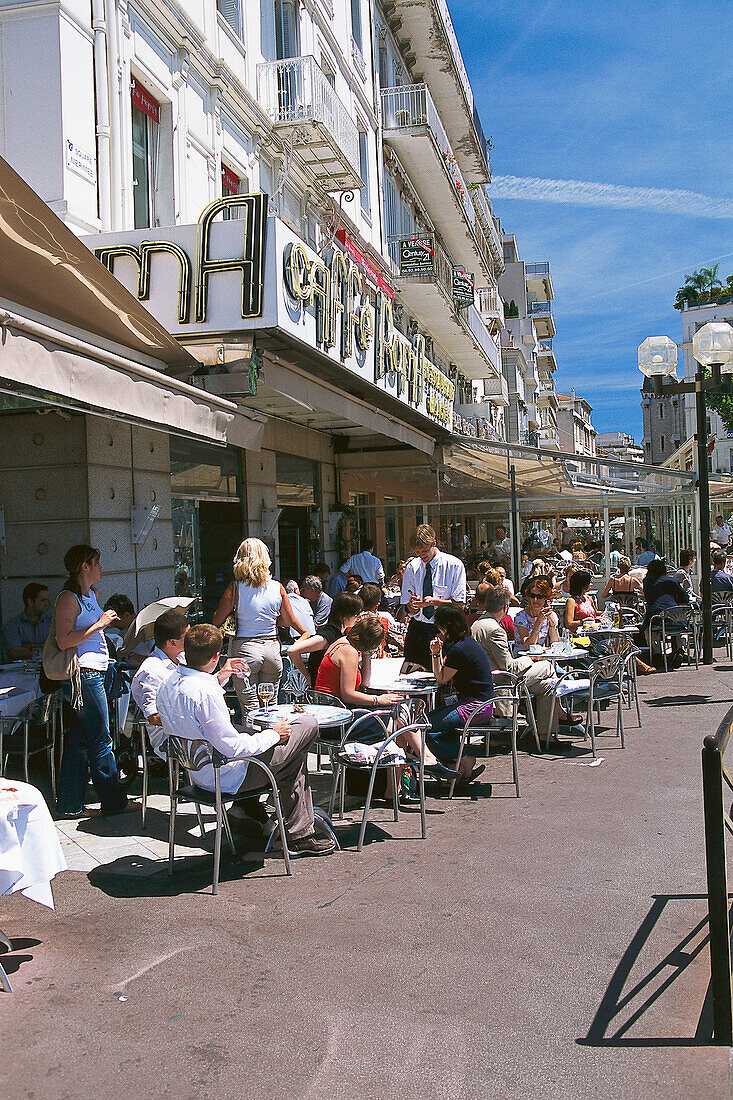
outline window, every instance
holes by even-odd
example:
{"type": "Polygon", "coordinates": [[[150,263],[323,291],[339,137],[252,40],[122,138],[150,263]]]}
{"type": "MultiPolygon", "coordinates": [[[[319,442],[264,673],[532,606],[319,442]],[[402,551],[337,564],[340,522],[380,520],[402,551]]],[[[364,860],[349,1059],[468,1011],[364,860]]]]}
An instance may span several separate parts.
{"type": "Polygon", "coordinates": [[[659,418],[660,420],[664,419],[664,404],[660,402],[659,409],[659,418]]]}
{"type": "Polygon", "coordinates": [[[321,69],[330,87],[335,90],[335,74],[326,58],[322,54],[321,69]]]}
{"type": "Polygon", "coordinates": [[[380,43],[378,54],[379,78],[380,86],[382,89],[390,87],[389,76],[389,61],[387,49],[385,43],[380,43]]]}
{"type": "Polygon", "coordinates": [[[663,453],[665,449],[665,437],[661,435],[660,440],[660,449],[663,453]]]}
{"type": "Polygon", "coordinates": [[[217,0],[217,10],[221,15],[230,28],[238,38],[242,38],[242,24],[240,6],[240,0],[217,0]]]}
{"type": "Polygon", "coordinates": [[[276,58],[280,60],[299,56],[299,33],[297,0],[275,0],[275,20],[276,58]]]}
{"type": "Polygon", "coordinates": [[[134,225],[136,229],[152,227],[157,224],[155,208],[158,176],[159,140],[160,106],[134,77],[131,90],[132,106],[132,132],[134,225]]]}
{"type": "Polygon", "coordinates": [[[371,209],[368,145],[368,135],[366,131],[360,129],[359,134],[359,148],[360,174],[364,183],[360,191],[360,198],[362,211],[369,216],[371,209]]]}
{"type": "MultiPolygon", "coordinates": [[[[222,162],[221,171],[222,197],[232,196],[246,193],[248,189],[248,185],[246,179],[242,179],[222,162]]],[[[224,220],[228,220],[240,218],[245,216],[245,212],[243,207],[236,207],[229,210],[225,210],[222,215],[224,220]]]]}
{"type": "Polygon", "coordinates": [[[363,53],[363,43],[361,17],[361,0],[351,0],[352,36],[360,52],[363,53]]]}

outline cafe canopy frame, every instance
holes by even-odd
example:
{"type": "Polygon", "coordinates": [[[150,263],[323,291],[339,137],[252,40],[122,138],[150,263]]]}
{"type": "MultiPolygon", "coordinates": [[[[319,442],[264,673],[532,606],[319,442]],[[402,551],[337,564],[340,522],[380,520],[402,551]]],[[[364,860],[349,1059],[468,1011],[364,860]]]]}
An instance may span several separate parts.
{"type": "MultiPolygon", "coordinates": [[[[619,539],[633,561],[636,538],[652,541],[669,562],[676,563],[682,548],[694,548],[700,561],[698,501],[695,473],[615,460],[606,456],[589,457],[453,436],[435,460],[427,463],[422,455],[411,465],[394,453],[395,476],[412,495],[412,500],[388,506],[404,513],[406,534],[410,522],[428,522],[436,529],[445,550],[474,554],[482,543],[491,543],[496,526],[502,523],[511,535],[515,579],[520,569],[520,546],[531,530],[542,524],[557,532],[561,520],[570,521],[570,527],[583,521],[603,544],[608,562],[611,543],[619,539]]],[[[351,467],[348,482],[350,492],[362,501],[391,460],[386,458],[378,471],[351,467]]],[[[711,500],[728,516],[733,506],[733,477],[718,474],[711,482],[711,500]]],[[[359,505],[376,520],[384,517],[385,505],[359,505]]]]}

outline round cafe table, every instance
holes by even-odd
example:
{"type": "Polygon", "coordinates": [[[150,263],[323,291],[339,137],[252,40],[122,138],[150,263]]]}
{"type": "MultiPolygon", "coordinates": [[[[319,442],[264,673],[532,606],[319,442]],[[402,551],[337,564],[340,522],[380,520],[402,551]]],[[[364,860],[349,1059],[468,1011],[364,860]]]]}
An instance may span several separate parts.
{"type": "Polygon", "coordinates": [[[247,713],[247,718],[255,724],[261,727],[271,726],[275,721],[297,718],[301,713],[309,714],[317,719],[319,729],[341,727],[352,721],[352,713],[348,708],[321,704],[305,704],[302,712],[295,710],[293,704],[280,704],[269,708],[259,708],[247,713]]]}
{"type": "MultiPolygon", "coordinates": [[[[67,868],[55,827],[41,792],[31,785],[23,782],[0,778],[0,897],[19,891],[27,897],[53,910],[54,906],[50,883],[56,874],[67,868]]],[[[0,964],[0,987],[11,993],[11,987],[4,970],[0,964]]],[[[7,945],[9,940],[0,933],[0,944],[7,945]]]]}

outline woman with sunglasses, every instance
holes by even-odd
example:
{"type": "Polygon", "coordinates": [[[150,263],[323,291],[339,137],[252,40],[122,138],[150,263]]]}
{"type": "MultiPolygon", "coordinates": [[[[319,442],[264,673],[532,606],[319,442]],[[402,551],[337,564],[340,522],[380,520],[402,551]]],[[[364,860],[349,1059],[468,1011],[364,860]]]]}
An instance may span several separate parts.
{"type": "Polygon", "coordinates": [[[551,606],[551,599],[553,592],[553,585],[547,577],[535,577],[527,589],[528,606],[520,611],[514,619],[514,627],[521,647],[528,649],[532,646],[540,645],[546,648],[559,641],[558,618],[551,606]]]}
{"type": "Polygon", "coordinates": [[[109,663],[109,654],[104,629],[119,618],[115,610],[102,611],[93,586],[98,584],[102,574],[99,551],[87,545],[75,545],[65,554],[64,563],[68,576],[56,604],[53,628],[59,650],[76,649],[81,677],[82,704],[79,709],[72,708],[69,728],[65,738],[58,783],[57,810],[62,817],[75,818],[92,816],[83,806],[88,771],[100,800],[102,815],[137,809],[137,805],[129,801],[119,783],[109,724],[108,700],[105,691],[105,676],[109,663]]]}

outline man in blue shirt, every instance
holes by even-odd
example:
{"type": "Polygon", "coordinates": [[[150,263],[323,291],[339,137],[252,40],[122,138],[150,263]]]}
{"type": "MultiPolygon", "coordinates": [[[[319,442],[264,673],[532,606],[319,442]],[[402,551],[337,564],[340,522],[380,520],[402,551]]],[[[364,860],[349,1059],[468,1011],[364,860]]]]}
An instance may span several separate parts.
{"type": "Polygon", "coordinates": [[[51,618],[47,612],[49,604],[48,586],[32,581],[23,591],[24,611],[11,619],[5,624],[3,632],[6,654],[9,660],[20,660],[33,657],[33,649],[39,650],[45,642],[51,628],[51,618]]]}
{"type": "Polygon", "coordinates": [[[636,545],[637,553],[635,564],[639,567],[647,567],[651,561],[657,558],[657,554],[648,548],[646,543],[641,539],[637,539],[636,545]]]}
{"type": "Polygon", "coordinates": [[[712,559],[711,592],[733,592],[733,576],[725,572],[726,555],[723,550],[713,552],[712,559]]]}

